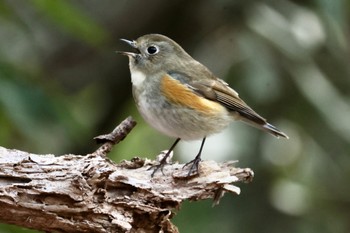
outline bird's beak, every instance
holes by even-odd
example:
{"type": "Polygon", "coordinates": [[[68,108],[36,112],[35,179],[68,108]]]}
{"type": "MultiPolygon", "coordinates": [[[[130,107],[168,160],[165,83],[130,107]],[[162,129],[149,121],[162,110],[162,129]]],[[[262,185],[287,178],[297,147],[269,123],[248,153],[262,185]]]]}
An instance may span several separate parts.
{"type": "MultiPolygon", "coordinates": [[[[119,39],[122,41],[126,43],[130,46],[138,51],[138,49],[135,41],[131,41],[126,39],[119,39]]],[[[116,53],[128,56],[135,57],[139,54],[136,53],[130,52],[119,51],[116,51],[116,53]]]]}
{"type": "Polygon", "coordinates": [[[126,43],[132,47],[137,49],[136,42],[135,41],[131,41],[126,39],[119,39],[122,41],[126,43]]]}

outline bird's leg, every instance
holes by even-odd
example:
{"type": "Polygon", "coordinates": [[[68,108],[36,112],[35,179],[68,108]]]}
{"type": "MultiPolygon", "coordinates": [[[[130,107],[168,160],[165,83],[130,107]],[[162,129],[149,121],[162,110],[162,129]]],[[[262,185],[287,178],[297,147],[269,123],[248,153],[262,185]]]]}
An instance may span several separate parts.
{"type": "Polygon", "coordinates": [[[151,175],[152,178],[156,172],[160,169],[164,175],[163,170],[163,168],[166,163],[167,163],[167,159],[177,144],[181,139],[182,138],[177,138],[176,140],[164,156],[160,161],[159,164],[160,165],[152,166],[150,169],[154,168],[154,170],[151,175]]]}
{"type": "Polygon", "coordinates": [[[189,166],[187,165],[192,164],[189,170],[188,175],[189,176],[191,175],[193,171],[197,171],[195,172],[198,173],[198,165],[201,160],[201,155],[202,151],[206,138],[207,137],[204,137],[201,144],[200,149],[198,153],[194,159],[184,165],[184,167],[189,166]]]}

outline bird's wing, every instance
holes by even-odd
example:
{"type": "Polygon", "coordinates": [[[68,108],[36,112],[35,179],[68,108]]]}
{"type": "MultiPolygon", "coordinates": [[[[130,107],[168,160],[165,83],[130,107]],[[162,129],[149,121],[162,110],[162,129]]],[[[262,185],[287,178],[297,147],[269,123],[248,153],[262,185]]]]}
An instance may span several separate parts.
{"type": "Polygon", "coordinates": [[[171,72],[167,74],[185,85],[195,93],[205,98],[219,103],[226,107],[230,111],[238,112],[240,116],[247,119],[259,124],[265,124],[266,120],[249,107],[239,96],[237,92],[231,88],[229,86],[227,83],[220,79],[211,77],[210,79],[194,79],[190,77],[185,74],[176,72],[171,72]]]}
{"type": "Polygon", "coordinates": [[[262,117],[258,114],[251,108],[241,99],[236,91],[229,87],[227,83],[222,80],[212,76],[210,78],[203,80],[199,78],[195,79],[186,75],[181,73],[172,72],[167,74],[185,85],[196,94],[209,100],[214,101],[219,103],[225,107],[230,111],[236,113],[235,115],[236,117],[238,113],[238,119],[239,119],[251,125],[261,129],[270,133],[277,137],[281,136],[287,138],[288,136],[269,123],[262,117]]]}
{"type": "Polygon", "coordinates": [[[188,84],[192,89],[192,90],[196,92],[204,97],[218,102],[224,106],[229,110],[239,113],[239,115],[247,120],[252,121],[258,124],[265,124],[266,120],[258,114],[252,109],[239,97],[238,93],[228,86],[228,84],[222,80],[218,79],[214,80],[212,79],[210,80],[206,80],[194,81],[188,84]]]}

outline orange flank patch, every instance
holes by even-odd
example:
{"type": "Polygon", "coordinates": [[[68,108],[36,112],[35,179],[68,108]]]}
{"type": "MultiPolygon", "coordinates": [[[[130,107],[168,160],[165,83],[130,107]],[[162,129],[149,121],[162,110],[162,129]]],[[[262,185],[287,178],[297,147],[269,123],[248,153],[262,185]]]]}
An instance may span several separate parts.
{"type": "Polygon", "coordinates": [[[194,109],[207,114],[214,114],[212,115],[218,114],[226,109],[220,104],[210,100],[204,98],[196,94],[191,90],[187,87],[178,81],[172,78],[165,74],[161,81],[161,89],[165,97],[170,101],[174,103],[194,109]]]}

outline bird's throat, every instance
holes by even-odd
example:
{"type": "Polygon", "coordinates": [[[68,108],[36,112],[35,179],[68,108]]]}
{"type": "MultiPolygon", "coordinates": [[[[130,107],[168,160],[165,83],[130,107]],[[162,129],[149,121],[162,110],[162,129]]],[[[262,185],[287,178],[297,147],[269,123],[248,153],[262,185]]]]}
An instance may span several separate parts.
{"type": "Polygon", "coordinates": [[[140,87],[142,85],[146,78],[145,74],[139,71],[132,71],[131,74],[131,78],[132,84],[136,87],[140,87]]]}

